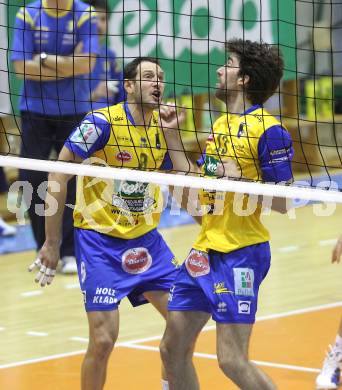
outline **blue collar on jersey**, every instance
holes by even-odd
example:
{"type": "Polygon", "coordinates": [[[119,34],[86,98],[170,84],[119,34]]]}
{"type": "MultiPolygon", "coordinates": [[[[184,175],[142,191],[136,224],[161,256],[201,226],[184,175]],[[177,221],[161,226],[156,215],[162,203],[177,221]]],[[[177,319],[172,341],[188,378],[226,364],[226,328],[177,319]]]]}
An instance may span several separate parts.
{"type": "Polygon", "coordinates": [[[255,105],[254,105],[248,108],[245,112],[240,115],[241,116],[247,115],[248,114],[255,110],[256,110],[262,107],[261,105],[257,104],[255,105]]]}
{"type": "Polygon", "coordinates": [[[126,100],[123,104],[123,107],[126,114],[127,118],[132,124],[132,125],[136,127],[136,125],[131,113],[128,106],[128,102],[126,100]]]}
{"type": "MultiPolygon", "coordinates": [[[[131,113],[128,106],[128,102],[126,100],[123,104],[123,107],[126,114],[127,118],[132,124],[132,125],[136,127],[136,125],[131,113]]],[[[149,125],[150,127],[150,124],[149,125]]]]}

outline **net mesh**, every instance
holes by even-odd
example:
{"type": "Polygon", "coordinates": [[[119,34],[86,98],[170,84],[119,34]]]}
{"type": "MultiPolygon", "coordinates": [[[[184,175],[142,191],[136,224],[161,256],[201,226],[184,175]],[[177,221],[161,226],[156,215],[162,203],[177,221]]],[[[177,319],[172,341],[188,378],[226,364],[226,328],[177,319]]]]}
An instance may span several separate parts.
{"type": "Polygon", "coordinates": [[[186,119],[178,128],[188,160],[194,163],[203,156],[207,140],[214,123],[227,109],[215,97],[217,69],[227,61],[224,43],[232,37],[267,42],[281,50],[284,60],[284,76],[278,91],[266,102],[265,107],[290,133],[294,146],[293,170],[295,182],[292,186],[280,187],[262,184],[261,177],[249,182],[222,180],[213,182],[191,177],[190,163],[186,178],[147,172],[133,174],[134,179],[167,184],[183,185],[249,193],[276,194],[326,201],[327,192],[332,193],[330,200],[341,202],[342,176],[342,57],[341,53],[342,3],[338,1],[285,1],[197,0],[133,0],[91,1],[97,12],[80,2],[61,1],[58,9],[53,9],[48,2],[1,1],[1,46],[0,109],[3,123],[0,129],[1,165],[12,171],[13,167],[57,171],[65,169],[71,173],[95,174],[99,177],[121,178],[119,169],[109,170],[84,166],[80,169],[74,164],[65,165],[53,162],[68,135],[86,113],[104,106],[115,104],[124,99],[122,67],[138,56],[154,56],[158,58],[165,73],[165,86],[164,101],[174,102],[176,106],[185,108],[186,119]],[[52,57],[57,64],[44,74],[42,68],[52,57]],[[95,26],[103,15],[105,20],[103,34],[95,26]],[[87,53],[96,52],[95,66],[90,73],[91,60],[87,53]],[[37,137],[37,142],[24,136],[29,127],[37,137]],[[47,120],[54,129],[54,133],[43,132],[47,120]],[[34,60],[41,65],[35,67],[29,62],[34,60]],[[54,54],[65,58],[60,63],[54,54]],[[37,83],[49,88],[36,87],[37,83]],[[48,60],[40,53],[47,53],[48,60]]]}

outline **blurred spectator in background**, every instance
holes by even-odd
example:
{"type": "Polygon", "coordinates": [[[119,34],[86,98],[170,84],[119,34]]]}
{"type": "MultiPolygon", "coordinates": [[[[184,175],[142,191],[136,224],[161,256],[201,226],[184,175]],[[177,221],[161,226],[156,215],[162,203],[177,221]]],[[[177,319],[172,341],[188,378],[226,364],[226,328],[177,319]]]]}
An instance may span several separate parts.
{"type": "MultiPolygon", "coordinates": [[[[78,0],[37,0],[20,9],[17,14],[14,28],[11,58],[17,76],[25,80],[20,101],[22,142],[21,157],[49,160],[52,151],[59,153],[65,141],[72,131],[91,108],[89,98],[89,76],[93,69],[99,49],[97,29],[96,13],[92,7],[78,0]]],[[[47,172],[21,170],[20,179],[29,182],[33,188],[32,199],[25,199],[38,251],[45,241],[44,204],[46,190],[47,172]]],[[[74,244],[72,206],[66,208],[63,221],[63,236],[60,248],[63,273],[76,273],[77,269],[74,254],[74,244]]],[[[73,205],[75,201],[75,180],[68,185],[67,205],[73,205]]]]}
{"type": "Polygon", "coordinates": [[[125,96],[123,85],[123,75],[117,64],[116,54],[107,46],[108,22],[110,14],[106,0],[84,0],[85,3],[89,4],[95,8],[97,17],[99,38],[100,38],[100,49],[99,54],[96,59],[96,63],[92,73],[90,82],[91,92],[92,109],[94,110],[116,104],[124,100],[125,96]]]}

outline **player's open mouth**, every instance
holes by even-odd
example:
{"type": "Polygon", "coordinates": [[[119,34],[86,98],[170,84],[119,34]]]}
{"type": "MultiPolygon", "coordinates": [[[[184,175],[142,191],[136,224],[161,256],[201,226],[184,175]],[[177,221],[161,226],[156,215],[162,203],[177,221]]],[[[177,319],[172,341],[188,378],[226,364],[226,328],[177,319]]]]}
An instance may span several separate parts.
{"type": "Polygon", "coordinates": [[[152,92],[152,96],[153,96],[158,100],[160,99],[161,93],[159,90],[156,90],[152,92]]]}

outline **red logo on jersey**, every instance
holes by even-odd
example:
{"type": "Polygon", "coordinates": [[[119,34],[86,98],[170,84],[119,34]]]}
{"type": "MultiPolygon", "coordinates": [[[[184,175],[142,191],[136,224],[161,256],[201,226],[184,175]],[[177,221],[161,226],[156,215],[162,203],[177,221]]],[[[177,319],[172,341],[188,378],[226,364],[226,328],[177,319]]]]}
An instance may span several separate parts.
{"type": "Polygon", "coordinates": [[[127,162],[131,160],[132,160],[132,155],[127,151],[122,151],[118,153],[117,152],[116,159],[123,162],[127,162]]]}
{"type": "Polygon", "coordinates": [[[192,277],[197,277],[205,275],[209,273],[210,271],[210,266],[208,256],[205,252],[198,251],[196,250],[192,250],[187,258],[185,262],[186,267],[189,273],[192,277]]]}
{"type": "Polygon", "coordinates": [[[146,248],[141,247],[137,248],[130,249],[125,252],[122,257],[122,267],[125,272],[132,274],[139,274],[144,272],[149,269],[152,264],[152,258],[146,248]]]}

